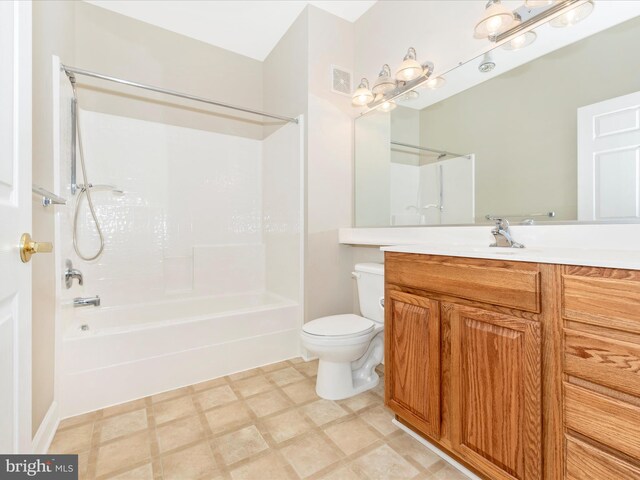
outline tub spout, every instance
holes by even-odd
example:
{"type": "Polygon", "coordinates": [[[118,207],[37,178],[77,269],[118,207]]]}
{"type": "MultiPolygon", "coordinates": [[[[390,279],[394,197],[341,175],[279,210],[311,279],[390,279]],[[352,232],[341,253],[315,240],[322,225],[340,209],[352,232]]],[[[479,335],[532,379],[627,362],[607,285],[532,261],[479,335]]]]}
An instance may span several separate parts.
{"type": "Polygon", "coordinates": [[[92,306],[96,307],[100,306],[100,297],[96,295],[95,297],[77,297],[73,299],[73,303],[74,307],[79,307],[92,306]]]}

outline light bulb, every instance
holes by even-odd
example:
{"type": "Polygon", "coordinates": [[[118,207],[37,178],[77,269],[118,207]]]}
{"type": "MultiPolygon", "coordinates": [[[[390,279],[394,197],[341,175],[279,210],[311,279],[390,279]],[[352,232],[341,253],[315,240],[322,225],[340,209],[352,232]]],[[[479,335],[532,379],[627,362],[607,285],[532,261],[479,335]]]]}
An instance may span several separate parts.
{"type": "Polygon", "coordinates": [[[443,86],[445,82],[445,79],[441,77],[435,77],[430,79],[426,82],[425,87],[429,88],[430,89],[435,89],[439,88],[443,86]]]}
{"type": "Polygon", "coordinates": [[[593,1],[590,0],[570,10],[563,14],[551,19],[549,23],[553,27],[557,27],[561,28],[573,26],[583,20],[590,15],[594,7],[593,1]]]}
{"type": "Polygon", "coordinates": [[[391,77],[391,71],[389,65],[385,64],[382,68],[376,81],[372,89],[372,93],[375,95],[384,95],[388,92],[392,90],[396,87],[396,82],[391,77]]]}
{"type": "Polygon", "coordinates": [[[386,101],[377,107],[377,111],[386,112],[384,113],[389,112],[394,109],[396,108],[396,106],[395,102],[391,101],[386,101]]]}
{"type": "Polygon", "coordinates": [[[475,38],[487,38],[491,36],[495,36],[509,29],[514,19],[514,14],[506,7],[501,4],[499,0],[491,0],[487,6],[484,15],[476,25],[474,29],[474,34],[475,38]]]}
{"type": "Polygon", "coordinates": [[[352,97],[352,104],[355,106],[365,106],[373,100],[374,96],[369,89],[369,84],[367,79],[363,78],[359,86],[354,93],[352,97]]]}
{"type": "MultiPolygon", "coordinates": [[[[536,33],[532,31],[528,31],[519,35],[518,35],[502,45],[505,50],[518,50],[523,48],[529,45],[535,41],[537,37],[536,33]]],[[[514,28],[522,23],[521,16],[515,12],[514,17],[514,28]]]]}
{"type": "Polygon", "coordinates": [[[424,68],[416,61],[416,52],[414,48],[410,47],[401,64],[396,73],[396,79],[403,82],[408,82],[421,76],[424,72],[424,68]]]}

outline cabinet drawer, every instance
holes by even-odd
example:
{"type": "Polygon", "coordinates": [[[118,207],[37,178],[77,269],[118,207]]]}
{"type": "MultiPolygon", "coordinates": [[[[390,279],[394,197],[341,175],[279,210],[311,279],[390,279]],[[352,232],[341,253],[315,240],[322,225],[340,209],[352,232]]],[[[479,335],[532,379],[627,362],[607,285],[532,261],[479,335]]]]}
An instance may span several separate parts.
{"type": "Polygon", "coordinates": [[[562,311],[564,319],[635,333],[640,333],[640,272],[610,269],[588,269],[584,267],[577,267],[573,269],[566,268],[563,277],[562,311]]]}
{"type": "Polygon", "coordinates": [[[565,382],[565,421],[566,427],[596,441],[640,460],[640,437],[637,433],[637,425],[640,425],[640,408],[617,399],[611,398],[565,382]]]}
{"type": "Polygon", "coordinates": [[[640,345],[606,338],[573,330],[565,330],[564,370],[567,374],[572,375],[627,393],[640,397],[640,345]]]}
{"type": "Polygon", "coordinates": [[[605,479],[628,480],[637,480],[640,476],[640,469],[620,459],[593,446],[574,438],[566,436],[566,480],[584,480],[605,479]]]}
{"type": "Polygon", "coordinates": [[[496,260],[488,260],[386,252],[385,257],[385,280],[389,283],[495,305],[536,313],[540,313],[540,274],[537,264],[496,260]]]}

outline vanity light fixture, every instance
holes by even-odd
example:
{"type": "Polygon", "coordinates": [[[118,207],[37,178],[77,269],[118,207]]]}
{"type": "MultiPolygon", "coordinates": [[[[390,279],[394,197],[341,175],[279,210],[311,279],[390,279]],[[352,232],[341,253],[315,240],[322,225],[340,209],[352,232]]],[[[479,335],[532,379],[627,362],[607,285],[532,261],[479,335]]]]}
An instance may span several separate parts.
{"type": "MultiPolygon", "coordinates": [[[[531,44],[536,40],[537,36],[535,32],[530,30],[514,37],[503,45],[504,50],[518,50],[523,48],[531,44]]],[[[519,14],[514,12],[515,21],[513,25],[517,26],[521,24],[522,20],[519,14]]]]}
{"type": "Polygon", "coordinates": [[[475,38],[483,39],[498,35],[510,28],[514,20],[514,13],[502,4],[500,0],[489,0],[486,5],[484,15],[477,23],[474,29],[474,34],[475,38]]]}
{"type": "Polygon", "coordinates": [[[374,99],[374,95],[369,88],[369,83],[366,78],[362,78],[360,83],[358,87],[354,93],[352,97],[352,104],[356,106],[365,106],[374,99]]]}
{"type": "Polygon", "coordinates": [[[391,76],[391,70],[388,64],[384,64],[373,87],[372,91],[375,96],[384,95],[388,92],[392,90],[396,87],[396,82],[391,76]]]}
{"type": "Polygon", "coordinates": [[[419,98],[420,94],[415,90],[409,90],[406,94],[401,97],[403,100],[407,100],[410,101],[419,98]]]}
{"type": "Polygon", "coordinates": [[[420,65],[416,59],[416,50],[412,47],[410,47],[405,56],[402,63],[396,72],[396,80],[403,82],[408,82],[417,78],[423,75],[424,67],[420,65]]]}
{"type": "Polygon", "coordinates": [[[506,7],[499,4],[499,0],[490,0],[486,7],[485,13],[474,29],[476,38],[485,38],[494,43],[501,43],[508,50],[518,50],[532,43],[536,38],[536,33],[531,30],[548,21],[551,26],[558,27],[567,27],[575,24],[587,17],[593,10],[595,0],[525,0],[524,5],[513,11],[509,11],[512,19],[505,30],[500,27],[506,24],[502,16],[506,7]]]}
{"type": "Polygon", "coordinates": [[[583,20],[591,14],[594,8],[594,4],[592,0],[590,0],[573,8],[565,13],[554,18],[549,22],[552,27],[559,27],[561,28],[573,26],[583,20]]]}

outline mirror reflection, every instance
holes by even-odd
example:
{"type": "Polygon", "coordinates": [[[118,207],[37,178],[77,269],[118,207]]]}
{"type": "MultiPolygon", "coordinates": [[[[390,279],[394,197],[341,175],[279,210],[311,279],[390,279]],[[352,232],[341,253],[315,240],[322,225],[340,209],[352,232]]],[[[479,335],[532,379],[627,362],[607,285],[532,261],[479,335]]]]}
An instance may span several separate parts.
{"type": "MultiPolygon", "coordinates": [[[[640,59],[636,51],[640,41],[640,21],[638,17],[562,47],[472,86],[447,97],[438,89],[437,101],[427,102],[429,89],[420,89],[420,99],[403,98],[391,112],[374,111],[358,118],[355,123],[355,197],[356,226],[425,225],[486,223],[488,215],[507,216],[516,222],[565,221],[634,221],[640,217],[640,59]]],[[[464,70],[482,76],[482,64],[490,61],[500,68],[500,55],[506,53],[504,47],[498,47],[490,55],[477,58],[444,75],[445,85],[453,85],[464,70]]]]}

